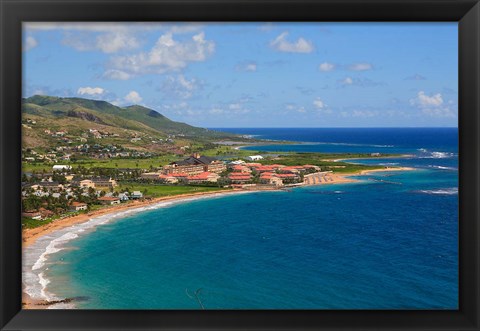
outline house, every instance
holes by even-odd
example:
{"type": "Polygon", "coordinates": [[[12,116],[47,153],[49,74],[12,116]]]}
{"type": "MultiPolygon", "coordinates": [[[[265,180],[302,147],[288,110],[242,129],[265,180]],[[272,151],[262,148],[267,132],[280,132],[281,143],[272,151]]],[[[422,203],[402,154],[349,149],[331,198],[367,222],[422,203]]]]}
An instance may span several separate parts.
{"type": "Polygon", "coordinates": [[[187,181],[191,184],[196,183],[215,182],[217,182],[220,177],[218,174],[214,173],[207,172],[203,172],[203,173],[196,175],[187,177],[187,181]]]}
{"type": "Polygon", "coordinates": [[[250,161],[255,161],[262,160],[263,158],[263,156],[259,155],[253,155],[251,156],[247,156],[246,159],[250,161]]]}
{"type": "Polygon", "coordinates": [[[103,196],[105,197],[99,197],[98,200],[101,204],[105,205],[109,205],[120,204],[120,199],[117,197],[109,197],[103,196]]]}
{"type": "Polygon", "coordinates": [[[78,186],[84,188],[95,188],[95,184],[92,180],[86,179],[85,179],[78,182],[78,186]]]}
{"type": "Polygon", "coordinates": [[[51,181],[43,181],[39,183],[38,182],[39,187],[49,189],[47,190],[56,191],[54,192],[58,191],[63,190],[64,186],[61,184],[57,182],[51,181]]]}
{"type": "Polygon", "coordinates": [[[129,197],[128,192],[123,192],[125,193],[119,193],[118,197],[120,200],[121,201],[128,201],[129,199],[129,197]]]}
{"type": "Polygon", "coordinates": [[[41,220],[42,218],[41,214],[39,212],[35,211],[27,211],[22,213],[22,217],[28,218],[36,220],[41,220]]]}
{"type": "Polygon", "coordinates": [[[106,187],[113,188],[117,186],[117,184],[116,180],[112,179],[111,177],[105,176],[101,176],[99,177],[95,177],[90,180],[94,183],[95,187],[106,187]]]}
{"type": "Polygon", "coordinates": [[[52,169],[54,171],[70,170],[71,168],[71,166],[67,165],[54,165],[52,169]]]}
{"type": "Polygon", "coordinates": [[[88,206],[86,203],[78,202],[75,201],[70,204],[69,209],[71,211],[78,211],[87,210],[88,206]]]}
{"type": "Polygon", "coordinates": [[[40,212],[42,218],[47,218],[53,216],[54,213],[53,212],[42,207],[43,208],[39,208],[39,212],[40,212]]]}
{"type": "Polygon", "coordinates": [[[139,199],[143,198],[143,193],[139,191],[132,191],[134,192],[130,194],[130,198],[133,199],[139,199]]]}

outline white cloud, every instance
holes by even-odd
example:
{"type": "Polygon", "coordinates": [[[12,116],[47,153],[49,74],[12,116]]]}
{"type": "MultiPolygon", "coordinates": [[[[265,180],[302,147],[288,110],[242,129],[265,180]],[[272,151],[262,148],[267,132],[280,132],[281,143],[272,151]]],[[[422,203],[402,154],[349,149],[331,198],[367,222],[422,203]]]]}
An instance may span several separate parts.
{"type": "Polygon", "coordinates": [[[384,82],[379,82],[366,78],[358,78],[346,77],[345,79],[337,81],[344,87],[347,86],[366,87],[370,87],[383,86],[388,85],[384,82]]]}
{"type": "Polygon", "coordinates": [[[240,63],[236,66],[236,70],[240,71],[249,72],[256,72],[257,70],[257,63],[253,61],[249,61],[251,62],[240,63]]]}
{"type": "Polygon", "coordinates": [[[41,31],[56,30],[63,31],[64,35],[62,43],[79,51],[93,51],[98,50],[107,53],[113,53],[138,48],[140,43],[137,37],[140,33],[147,31],[168,31],[175,34],[188,33],[192,33],[200,29],[202,25],[195,23],[171,24],[167,23],[143,22],[114,23],[110,22],[96,23],[85,22],[73,23],[50,23],[35,22],[24,24],[26,31],[41,31]]]}
{"type": "Polygon", "coordinates": [[[354,110],[351,115],[353,117],[373,117],[377,115],[378,113],[374,111],[370,111],[366,110],[367,111],[354,110]]]}
{"type": "Polygon", "coordinates": [[[456,117],[458,112],[455,108],[455,104],[453,101],[449,101],[447,105],[445,105],[441,93],[433,94],[429,96],[423,91],[419,91],[416,97],[410,100],[410,104],[418,108],[425,114],[432,117],[448,117],[452,118],[456,117]]]}
{"type": "Polygon", "coordinates": [[[232,112],[238,114],[245,114],[250,112],[250,110],[245,108],[243,104],[239,103],[231,103],[228,105],[228,109],[232,112]]]}
{"type": "Polygon", "coordinates": [[[108,79],[119,80],[127,80],[131,78],[131,75],[123,71],[114,69],[110,69],[110,70],[105,71],[102,76],[102,78],[108,79]]]}
{"type": "Polygon", "coordinates": [[[415,74],[411,76],[406,77],[405,80],[418,80],[416,81],[422,80],[426,80],[426,77],[423,76],[417,73],[418,74],[415,74]]]}
{"type": "Polygon", "coordinates": [[[306,53],[311,53],[314,48],[312,43],[300,37],[294,42],[290,42],[286,40],[287,35],[288,37],[288,32],[284,32],[280,34],[280,35],[270,42],[270,46],[276,50],[283,52],[306,53]]]}
{"type": "Polygon", "coordinates": [[[113,53],[122,50],[128,50],[137,48],[140,45],[136,38],[128,33],[120,32],[110,33],[104,34],[97,36],[96,41],[96,47],[105,53],[113,53]]]}
{"type": "Polygon", "coordinates": [[[335,69],[335,65],[331,63],[326,62],[319,64],[319,70],[325,72],[333,71],[335,69]]]}
{"type": "Polygon", "coordinates": [[[416,97],[416,98],[410,100],[411,105],[415,105],[421,107],[421,108],[434,107],[438,107],[442,105],[443,103],[443,99],[441,94],[440,93],[434,94],[430,96],[426,95],[424,91],[419,91],[416,97]]]}
{"type": "Polygon", "coordinates": [[[341,82],[345,85],[352,85],[353,83],[353,79],[351,77],[347,77],[341,82]]]}
{"type": "Polygon", "coordinates": [[[206,60],[215,50],[215,43],[205,39],[205,34],[202,32],[193,36],[191,40],[186,42],[179,42],[173,39],[172,33],[166,33],[159,38],[153,48],[148,52],[143,52],[128,56],[122,56],[114,57],[110,63],[111,69],[119,70],[131,76],[146,74],[160,74],[171,71],[177,71],[183,69],[191,62],[201,62],[206,60]]]}
{"type": "Polygon", "coordinates": [[[438,107],[426,108],[422,110],[423,113],[430,116],[435,117],[446,117],[455,118],[457,114],[457,112],[449,107],[447,106],[445,107],[438,107]]]}
{"type": "Polygon", "coordinates": [[[139,93],[135,91],[131,91],[124,97],[125,101],[136,104],[140,103],[143,99],[142,98],[139,94],[139,93]]]}
{"type": "Polygon", "coordinates": [[[33,48],[37,46],[38,44],[37,40],[33,37],[31,36],[29,36],[25,39],[24,44],[24,51],[28,51],[33,48]]]}
{"type": "Polygon", "coordinates": [[[313,102],[314,107],[318,109],[322,109],[326,106],[323,101],[319,98],[316,98],[313,102]]]}
{"type": "Polygon", "coordinates": [[[289,103],[285,105],[285,109],[288,111],[294,111],[300,113],[306,113],[306,110],[304,106],[299,106],[293,103],[289,103]]]}
{"type": "Polygon", "coordinates": [[[106,91],[102,88],[98,87],[81,87],[77,90],[77,94],[82,95],[99,95],[104,93],[106,91]]]}
{"type": "Polygon", "coordinates": [[[79,51],[94,51],[98,50],[105,53],[113,53],[125,50],[131,50],[137,48],[140,44],[134,35],[123,27],[122,27],[117,30],[99,34],[97,33],[92,34],[85,32],[69,31],[65,32],[62,44],[73,48],[79,51]]]}
{"type": "Polygon", "coordinates": [[[372,64],[368,63],[356,63],[349,66],[348,69],[354,71],[365,71],[373,69],[373,68],[372,64]]]}
{"type": "Polygon", "coordinates": [[[219,108],[213,108],[208,112],[211,114],[217,115],[225,113],[224,112],[224,110],[219,108]]]}
{"type": "Polygon", "coordinates": [[[201,87],[201,83],[197,79],[193,78],[189,80],[183,75],[179,75],[176,77],[170,76],[166,78],[159,90],[163,92],[165,95],[178,97],[183,99],[187,99],[193,96],[194,92],[201,87]]]}

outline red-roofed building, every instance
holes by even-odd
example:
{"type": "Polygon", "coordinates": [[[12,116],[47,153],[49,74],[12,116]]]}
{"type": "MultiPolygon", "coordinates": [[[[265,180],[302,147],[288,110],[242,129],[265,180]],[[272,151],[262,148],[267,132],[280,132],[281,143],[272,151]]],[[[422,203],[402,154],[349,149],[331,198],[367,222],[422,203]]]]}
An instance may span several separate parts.
{"type": "Polygon", "coordinates": [[[276,174],[277,177],[282,178],[299,178],[299,176],[295,174],[287,173],[289,174],[276,174]]]}
{"type": "Polygon", "coordinates": [[[248,167],[241,165],[234,165],[232,168],[233,172],[247,173],[251,173],[251,171],[248,167]]]}
{"type": "Polygon", "coordinates": [[[218,174],[214,173],[207,172],[203,172],[203,173],[196,175],[187,177],[187,181],[190,183],[198,183],[213,182],[217,182],[220,177],[218,174]]]}
{"type": "Polygon", "coordinates": [[[228,177],[232,183],[244,183],[248,182],[252,180],[252,178],[251,174],[237,173],[230,173],[228,177]]]}
{"type": "Polygon", "coordinates": [[[188,178],[188,174],[184,173],[173,173],[169,175],[167,175],[175,178],[177,178],[178,180],[180,179],[184,179],[188,178]]]}
{"type": "Polygon", "coordinates": [[[75,211],[87,210],[88,206],[86,203],[78,202],[75,201],[71,203],[68,210],[75,211]]]}

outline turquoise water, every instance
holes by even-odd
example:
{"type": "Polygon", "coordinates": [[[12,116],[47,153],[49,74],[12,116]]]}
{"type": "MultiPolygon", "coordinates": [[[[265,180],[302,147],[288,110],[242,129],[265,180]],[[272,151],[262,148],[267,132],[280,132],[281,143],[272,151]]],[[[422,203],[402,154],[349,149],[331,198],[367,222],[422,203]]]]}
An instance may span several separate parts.
{"type": "Polygon", "coordinates": [[[359,177],[363,182],[337,185],[298,188],[290,191],[241,194],[193,201],[139,213],[96,227],[94,231],[68,242],[60,252],[49,255],[44,274],[51,282],[46,289],[58,297],[82,297],[74,303],[77,308],[134,309],[286,309],[457,309],[458,305],[458,162],[455,141],[443,146],[422,146],[423,141],[404,149],[415,152],[415,156],[405,159],[374,160],[402,165],[416,165],[420,170],[410,172],[380,173],[359,177]]]}

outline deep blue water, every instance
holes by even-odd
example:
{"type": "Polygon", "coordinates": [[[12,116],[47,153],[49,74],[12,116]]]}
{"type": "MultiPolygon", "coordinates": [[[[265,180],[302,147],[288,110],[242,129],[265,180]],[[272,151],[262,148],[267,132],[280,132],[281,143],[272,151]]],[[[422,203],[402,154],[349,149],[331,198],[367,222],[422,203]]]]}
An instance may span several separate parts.
{"type": "Polygon", "coordinates": [[[362,177],[362,183],[305,187],[286,192],[262,192],[193,201],[155,210],[146,211],[97,227],[95,231],[69,242],[66,249],[49,256],[45,274],[52,281],[46,289],[61,297],[84,296],[86,300],[76,303],[77,308],[174,309],[200,309],[200,304],[193,294],[197,289],[200,302],[208,309],[458,309],[458,166],[457,129],[237,129],[229,131],[271,139],[292,140],[326,144],[268,146],[269,150],[280,148],[303,151],[306,146],[314,151],[349,152],[398,152],[412,154],[410,158],[363,160],[356,161],[415,166],[420,170],[408,172],[377,173],[362,177]]]}

